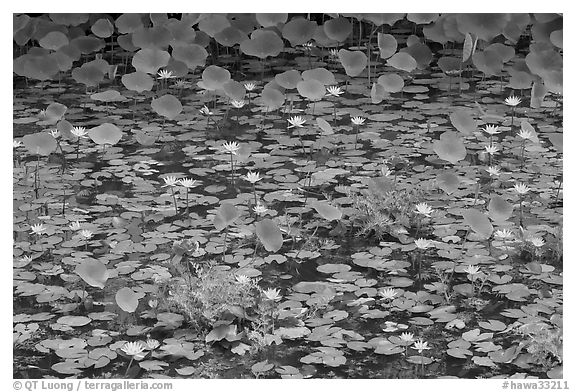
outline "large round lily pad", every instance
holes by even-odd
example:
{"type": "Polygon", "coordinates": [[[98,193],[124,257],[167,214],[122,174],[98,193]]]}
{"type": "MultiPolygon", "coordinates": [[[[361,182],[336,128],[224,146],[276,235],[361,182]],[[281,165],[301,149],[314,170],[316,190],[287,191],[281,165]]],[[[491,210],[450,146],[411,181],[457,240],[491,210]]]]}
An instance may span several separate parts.
{"type": "Polygon", "coordinates": [[[181,113],[183,108],[181,103],[174,95],[166,94],[157,99],[153,99],[151,105],[154,111],[158,114],[170,120],[172,120],[181,113]]]}
{"type": "Polygon", "coordinates": [[[104,123],[89,130],[88,133],[89,137],[97,144],[102,145],[114,145],[119,142],[122,137],[122,131],[116,126],[110,123],[104,123]]]}

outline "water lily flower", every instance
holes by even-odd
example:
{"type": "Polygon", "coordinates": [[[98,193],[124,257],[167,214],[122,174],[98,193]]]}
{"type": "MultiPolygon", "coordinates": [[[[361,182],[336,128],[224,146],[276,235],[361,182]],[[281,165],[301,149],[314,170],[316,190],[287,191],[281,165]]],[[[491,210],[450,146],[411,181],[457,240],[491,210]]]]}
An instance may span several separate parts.
{"type": "Polygon", "coordinates": [[[495,166],[489,166],[486,170],[489,174],[491,176],[499,176],[501,173],[499,168],[495,166]]]}
{"type": "Polygon", "coordinates": [[[330,49],[329,53],[330,57],[336,58],[340,57],[338,55],[338,49],[330,49]]]}
{"type": "Polygon", "coordinates": [[[507,239],[513,237],[513,232],[508,229],[503,229],[495,231],[494,235],[499,238],[503,239],[507,239]]]}
{"type": "Polygon", "coordinates": [[[214,114],[210,111],[206,105],[205,105],[199,110],[201,114],[209,116],[214,114]]]}
{"type": "Polygon", "coordinates": [[[536,135],[530,130],[526,130],[522,129],[518,134],[519,137],[526,140],[527,139],[531,139],[536,135]]]}
{"type": "Polygon", "coordinates": [[[41,223],[33,225],[30,227],[32,231],[30,232],[33,234],[40,235],[48,229],[41,223]]]}
{"type": "Polygon", "coordinates": [[[56,139],[60,137],[60,132],[57,130],[51,130],[49,131],[52,136],[56,139]]]}
{"type": "Polygon", "coordinates": [[[382,289],[379,293],[384,299],[392,300],[393,299],[398,295],[397,291],[392,288],[384,288],[386,289],[382,289]]]}
{"type": "Polygon", "coordinates": [[[80,230],[81,228],[81,223],[78,221],[76,221],[69,224],[69,228],[74,231],[80,230]]]}
{"type": "Polygon", "coordinates": [[[536,247],[542,247],[545,243],[545,241],[540,237],[534,237],[529,239],[529,241],[536,247]]]}
{"type": "Polygon", "coordinates": [[[480,272],[480,268],[477,266],[469,265],[464,269],[464,273],[465,272],[471,275],[476,275],[480,272]]]}
{"type": "Polygon", "coordinates": [[[506,105],[514,107],[520,104],[522,100],[520,99],[522,98],[513,95],[505,99],[505,103],[506,105]]]}
{"type": "Polygon", "coordinates": [[[250,283],[251,279],[245,275],[238,275],[235,277],[237,282],[240,284],[246,284],[250,283]]]}
{"type": "Polygon", "coordinates": [[[234,155],[236,155],[238,150],[241,148],[237,142],[226,142],[228,143],[224,143],[222,146],[223,151],[225,151],[234,155]]]}
{"type": "Polygon", "coordinates": [[[315,46],[313,42],[309,41],[310,42],[307,42],[303,44],[302,43],[302,47],[306,50],[309,50],[315,46]]]}
{"type": "Polygon", "coordinates": [[[484,132],[488,133],[490,135],[495,135],[500,133],[501,131],[498,130],[498,126],[488,125],[484,128],[484,132]]]}
{"type": "Polygon", "coordinates": [[[187,86],[187,82],[186,81],[182,79],[179,79],[174,82],[173,86],[178,89],[181,89],[187,86]]]}
{"type": "Polygon", "coordinates": [[[93,235],[94,233],[91,231],[87,229],[84,229],[80,231],[80,236],[85,239],[90,239],[93,235]]]}
{"type": "Polygon", "coordinates": [[[261,215],[265,214],[268,210],[263,204],[259,203],[257,203],[255,207],[253,207],[254,212],[259,215],[261,215]]]}
{"type": "Polygon", "coordinates": [[[243,107],[245,105],[245,101],[243,100],[232,100],[231,103],[231,105],[235,108],[239,109],[243,107]]]}
{"type": "Polygon", "coordinates": [[[18,140],[13,140],[13,148],[17,148],[23,145],[22,141],[18,140]]]}
{"type": "Polygon", "coordinates": [[[271,289],[263,290],[263,293],[266,298],[267,299],[271,301],[276,301],[281,299],[282,297],[279,290],[270,288],[271,289]]]}
{"type": "Polygon", "coordinates": [[[288,129],[295,127],[303,127],[303,124],[307,121],[300,116],[295,116],[293,117],[292,117],[287,120],[289,123],[288,129]]]}
{"type": "Polygon", "coordinates": [[[344,92],[340,87],[334,86],[330,86],[328,87],[327,88],[327,94],[325,95],[331,95],[335,97],[338,97],[344,93],[344,92]]]}
{"type": "Polygon", "coordinates": [[[244,87],[248,92],[252,91],[256,88],[256,84],[252,82],[246,82],[248,83],[244,83],[244,87]]]}
{"type": "Polygon", "coordinates": [[[137,342],[128,342],[123,345],[121,349],[126,354],[133,357],[143,352],[145,348],[143,344],[139,341],[137,342]]]}
{"type": "Polygon", "coordinates": [[[433,209],[426,203],[419,203],[415,205],[416,209],[415,212],[418,214],[423,215],[427,217],[431,217],[430,216],[433,211],[433,209]]]}
{"type": "Polygon", "coordinates": [[[197,181],[193,179],[184,178],[177,181],[181,184],[180,185],[186,188],[191,188],[195,186],[196,186],[197,181]]]}
{"type": "Polygon", "coordinates": [[[179,180],[174,176],[166,176],[168,177],[164,177],[163,179],[165,183],[166,184],[161,187],[171,187],[176,186],[179,182],[179,180]]]}
{"type": "Polygon", "coordinates": [[[254,184],[262,179],[262,178],[259,173],[260,172],[255,172],[255,173],[250,171],[245,177],[246,180],[253,184],[254,184]]]}
{"type": "Polygon", "coordinates": [[[146,342],[147,349],[149,350],[153,350],[159,347],[160,345],[159,341],[155,339],[152,339],[148,338],[146,342]]]}
{"type": "Polygon", "coordinates": [[[152,299],[148,301],[148,305],[152,308],[156,308],[158,305],[158,300],[154,299],[152,299]]]}
{"type": "Polygon", "coordinates": [[[405,342],[413,342],[414,340],[414,335],[413,333],[405,332],[400,335],[400,339],[405,342]]]}
{"type": "Polygon", "coordinates": [[[73,127],[71,131],[71,133],[75,136],[79,138],[87,138],[87,132],[85,128],[86,127],[73,127]]]}
{"type": "Polygon", "coordinates": [[[492,155],[499,151],[499,148],[497,146],[490,144],[492,145],[485,146],[485,150],[488,154],[492,155]]]}
{"type": "Polygon", "coordinates": [[[414,344],[413,348],[417,350],[420,353],[422,353],[422,351],[432,349],[428,347],[428,343],[419,339],[421,340],[416,341],[414,344]]]}
{"type": "Polygon", "coordinates": [[[163,70],[159,70],[157,74],[158,75],[158,79],[169,79],[173,77],[172,74],[173,74],[172,71],[163,70]]]}
{"type": "Polygon", "coordinates": [[[530,190],[530,189],[526,184],[522,183],[518,183],[514,185],[514,188],[518,194],[522,195],[527,194],[530,190]]]}
{"type": "Polygon", "coordinates": [[[415,240],[415,244],[417,248],[422,249],[424,250],[428,248],[432,245],[432,241],[425,239],[421,238],[415,240]]]}
{"type": "Polygon", "coordinates": [[[358,116],[354,117],[352,117],[351,120],[352,123],[359,126],[364,124],[364,123],[366,119],[362,117],[358,116]]]}

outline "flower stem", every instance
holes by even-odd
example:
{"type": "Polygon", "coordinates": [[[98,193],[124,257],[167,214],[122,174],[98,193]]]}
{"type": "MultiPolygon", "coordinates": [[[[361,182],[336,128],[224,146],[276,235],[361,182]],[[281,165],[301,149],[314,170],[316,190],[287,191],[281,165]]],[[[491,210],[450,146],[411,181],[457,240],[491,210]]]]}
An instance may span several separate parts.
{"type": "Polygon", "coordinates": [[[134,357],[133,355],[129,363],[125,373],[124,377],[127,377],[128,373],[134,359],[134,357]]]}
{"type": "Polygon", "coordinates": [[[171,189],[174,203],[175,211],[176,216],[178,213],[177,201],[175,195],[174,191],[174,187],[172,185],[171,189]]]}

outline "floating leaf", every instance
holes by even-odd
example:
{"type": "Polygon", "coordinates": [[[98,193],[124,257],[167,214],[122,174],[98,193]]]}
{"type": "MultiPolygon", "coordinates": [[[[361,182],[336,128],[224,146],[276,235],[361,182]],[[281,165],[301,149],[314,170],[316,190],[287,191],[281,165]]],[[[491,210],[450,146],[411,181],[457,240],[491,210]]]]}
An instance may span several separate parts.
{"type": "Polygon", "coordinates": [[[282,87],[286,89],[292,89],[296,88],[298,82],[303,81],[302,76],[300,72],[296,70],[289,70],[282,73],[275,75],[275,79],[278,84],[282,87]]]}
{"type": "Polygon", "coordinates": [[[116,293],[115,298],[116,302],[121,309],[129,313],[133,312],[137,309],[139,302],[139,295],[129,288],[127,287],[123,287],[116,293]]]}
{"type": "Polygon", "coordinates": [[[380,76],[377,81],[379,84],[383,86],[385,91],[391,93],[401,92],[404,86],[404,82],[403,78],[399,75],[395,73],[391,73],[389,74],[385,74],[380,76]]]}
{"type": "Polygon", "coordinates": [[[108,123],[104,123],[89,130],[88,134],[93,141],[97,144],[102,145],[114,145],[119,142],[122,137],[122,131],[116,126],[112,124],[108,123]]]}
{"type": "Polygon", "coordinates": [[[442,190],[448,194],[451,194],[457,190],[460,183],[458,176],[453,173],[445,172],[438,175],[437,179],[438,185],[442,190]]]}
{"type": "Polygon", "coordinates": [[[163,50],[148,48],[143,49],[135,53],[132,59],[132,64],[137,71],[141,71],[150,74],[156,74],[159,69],[166,66],[170,59],[170,54],[163,50]]]}
{"type": "Polygon", "coordinates": [[[279,109],[284,103],[286,98],[284,94],[276,89],[271,87],[267,87],[263,89],[261,97],[262,98],[261,103],[266,107],[268,111],[279,109]]]}
{"type": "Polygon", "coordinates": [[[499,196],[493,196],[490,201],[488,207],[488,216],[493,220],[497,222],[503,222],[507,220],[512,216],[513,210],[513,205],[507,202],[506,200],[499,196]]]}
{"type": "Polygon", "coordinates": [[[282,233],[276,224],[270,219],[266,218],[256,223],[256,233],[258,237],[263,244],[266,250],[270,252],[277,252],[282,246],[283,240],[282,233]]]}
{"type": "Polygon", "coordinates": [[[66,325],[72,327],[78,327],[86,325],[92,321],[93,320],[88,317],[84,316],[61,316],[57,321],[58,324],[66,325]]]}
{"type": "Polygon", "coordinates": [[[441,134],[440,139],[434,142],[433,149],[440,158],[449,162],[455,164],[466,157],[466,149],[464,144],[461,138],[454,132],[448,131],[441,134]]]}
{"type": "Polygon", "coordinates": [[[352,32],[352,25],[348,19],[343,17],[339,17],[326,21],[323,26],[326,36],[331,39],[340,42],[344,42],[352,32]]]}
{"type": "Polygon", "coordinates": [[[371,100],[373,104],[377,104],[381,102],[382,102],[382,100],[389,97],[389,94],[387,93],[385,87],[378,83],[373,83],[373,85],[371,91],[371,100]]]}
{"type": "Polygon", "coordinates": [[[304,80],[297,83],[297,89],[300,95],[312,101],[317,101],[322,99],[326,95],[326,90],[324,84],[316,80],[304,80]]]}
{"type": "Polygon", "coordinates": [[[100,18],[102,19],[98,19],[91,27],[91,31],[95,34],[94,35],[100,38],[106,38],[110,37],[113,33],[114,32],[114,28],[113,24],[109,20],[105,18],[100,18]]]}
{"type": "Polygon", "coordinates": [[[123,96],[116,90],[110,89],[112,90],[107,90],[102,92],[96,93],[91,95],[90,98],[96,100],[96,101],[107,102],[119,102],[124,101],[127,99],[123,96]]]}
{"type": "Polygon", "coordinates": [[[25,135],[22,139],[23,143],[27,150],[32,154],[47,156],[56,150],[57,146],[57,142],[52,135],[46,132],[40,132],[32,134],[25,135]]]}
{"type": "Polygon", "coordinates": [[[222,89],[224,84],[230,80],[231,78],[230,72],[226,69],[215,65],[210,65],[203,70],[202,76],[202,80],[206,89],[211,90],[215,90],[222,89]]]}
{"type": "Polygon", "coordinates": [[[240,44],[240,48],[245,54],[263,59],[270,57],[278,56],[284,48],[283,40],[273,31],[267,30],[255,30],[249,39],[244,41],[240,44]]]}
{"type": "Polygon", "coordinates": [[[450,119],[453,125],[457,130],[466,135],[471,135],[477,128],[476,120],[472,116],[469,110],[462,109],[458,109],[450,114],[450,119]]]}
{"type": "Polygon", "coordinates": [[[394,36],[390,34],[378,33],[378,46],[380,50],[380,56],[382,59],[386,59],[390,57],[396,53],[398,45],[396,40],[394,36]]]}
{"type": "Polygon", "coordinates": [[[329,221],[338,220],[342,219],[342,212],[337,208],[333,206],[326,201],[316,201],[310,204],[323,218],[329,221]]]}
{"type": "Polygon", "coordinates": [[[80,264],[76,266],[75,273],[79,275],[88,285],[99,288],[104,289],[106,282],[109,277],[109,273],[108,270],[104,264],[98,260],[93,259],[89,259],[84,261],[80,264]]]}
{"type": "Polygon", "coordinates": [[[409,54],[404,52],[400,52],[395,54],[387,60],[387,65],[391,66],[395,68],[403,71],[410,72],[417,68],[417,61],[409,54]]]}
{"type": "Polygon", "coordinates": [[[322,135],[329,135],[334,134],[334,132],[331,125],[325,120],[319,117],[317,117],[316,121],[318,125],[323,132],[322,131],[322,135]]]}
{"type": "Polygon", "coordinates": [[[347,75],[352,77],[360,75],[367,65],[367,58],[364,52],[358,51],[351,51],[344,49],[340,49],[338,52],[339,59],[343,66],[347,75]]]}
{"type": "Polygon", "coordinates": [[[201,67],[205,65],[208,53],[201,45],[191,43],[184,46],[177,46],[173,49],[172,54],[173,59],[180,61],[186,64],[189,70],[193,70],[197,67],[201,67]]]}
{"type": "Polygon", "coordinates": [[[240,215],[239,211],[234,205],[230,203],[224,202],[218,209],[217,213],[214,218],[213,222],[217,230],[221,230],[226,227],[233,223],[240,215]]]}
{"type": "Polygon", "coordinates": [[[169,94],[165,94],[159,98],[153,99],[151,105],[154,111],[158,114],[170,120],[172,120],[182,112],[183,107],[179,100],[174,96],[169,94]]]}
{"type": "Polygon", "coordinates": [[[259,362],[252,365],[251,370],[255,375],[266,372],[270,370],[275,366],[266,360],[263,361],[259,362]]]}
{"type": "Polygon", "coordinates": [[[488,218],[485,214],[475,209],[468,209],[463,212],[464,222],[471,227],[473,231],[480,235],[487,238],[491,236],[493,231],[493,227],[488,218]]]}
{"type": "Polygon", "coordinates": [[[127,74],[122,76],[121,80],[124,86],[128,89],[140,93],[144,91],[151,91],[153,87],[154,83],[154,79],[146,73],[141,71],[137,71],[133,73],[127,74]]]}
{"type": "Polygon", "coordinates": [[[330,71],[325,68],[319,67],[321,68],[316,68],[304,71],[301,76],[303,80],[316,80],[325,85],[325,86],[330,85],[334,85],[337,83],[334,74],[330,71]]]}
{"type": "Polygon", "coordinates": [[[407,53],[416,61],[418,69],[424,69],[430,64],[433,59],[433,54],[429,47],[425,44],[420,42],[416,42],[409,46],[402,49],[401,53],[407,53]]]}
{"type": "Polygon", "coordinates": [[[470,33],[466,33],[464,42],[463,46],[462,57],[462,62],[466,62],[472,55],[473,53],[474,41],[471,36],[470,33]]]}
{"type": "Polygon", "coordinates": [[[311,40],[314,35],[318,26],[316,22],[307,20],[307,19],[301,17],[293,18],[284,25],[282,29],[282,34],[284,38],[288,40],[293,47],[299,45],[306,43],[311,40]]]}
{"type": "Polygon", "coordinates": [[[56,51],[62,47],[68,45],[69,43],[68,37],[63,33],[59,31],[52,31],[47,34],[42,38],[39,41],[40,46],[43,48],[56,51]]]}
{"type": "Polygon", "coordinates": [[[286,23],[288,17],[288,13],[256,13],[255,16],[259,24],[263,27],[272,27],[286,23]]]}

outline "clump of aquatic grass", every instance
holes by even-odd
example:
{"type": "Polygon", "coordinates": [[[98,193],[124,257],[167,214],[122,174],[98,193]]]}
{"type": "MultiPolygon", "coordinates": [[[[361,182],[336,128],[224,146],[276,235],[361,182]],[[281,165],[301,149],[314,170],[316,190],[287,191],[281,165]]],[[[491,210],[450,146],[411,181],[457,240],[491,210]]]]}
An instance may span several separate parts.
{"type": "Polygon", "coordinates": [[[200,329],[211,327],[218,321],[233,315],[242,319],[246,314],[254,309],[260,300],[260,289],[258,285],[259,280],[236,274],[232,271],[222,269],[212,263],[202,266],[192,263],[192,273],[180,276],[163,283],[168,286],[170,295],[166,294],[165,300],[169,306],[173,306],[182,311],[192,324],[200,329]]]}
{"type": "Polygon", "coordinates": [[[370,180],[368,189],[360,191],[350,189],[346,192],[351,199],[355,213],[351,218],[355,227],[359,228],[357,235],[362,236],[373,234],[378,238],[382,238],[386,235],[397,237],[407,234],[407,229],[411,227],[415,219],[421,220],[414,212],[422,196],[422,192],[416,189],[404,189],[397,186],[393,180],[386,177],[380,177],[370,180]]]}

